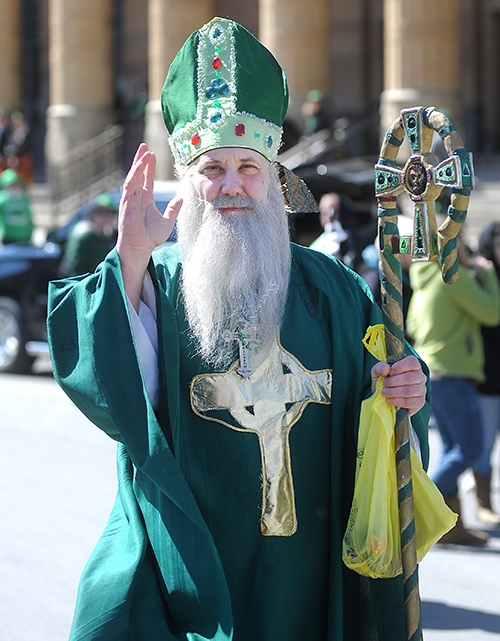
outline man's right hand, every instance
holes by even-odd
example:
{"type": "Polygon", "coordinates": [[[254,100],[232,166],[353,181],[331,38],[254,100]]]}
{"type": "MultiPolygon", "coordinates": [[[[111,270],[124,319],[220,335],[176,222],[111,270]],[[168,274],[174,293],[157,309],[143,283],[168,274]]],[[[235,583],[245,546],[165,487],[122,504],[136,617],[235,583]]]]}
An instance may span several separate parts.
{"type": "Polygon", "coordinates": [[[137,310],[144,276],[152,251],[169,237],[182,203],[182,199],[177,197],[172,200],[163,214],[156,208],[153,192],[156,155],[148,150],[147,145],[143,143],[139,146],[125,181],[119,208],[117,248],[120,259],[126,293],[137,310]]]}

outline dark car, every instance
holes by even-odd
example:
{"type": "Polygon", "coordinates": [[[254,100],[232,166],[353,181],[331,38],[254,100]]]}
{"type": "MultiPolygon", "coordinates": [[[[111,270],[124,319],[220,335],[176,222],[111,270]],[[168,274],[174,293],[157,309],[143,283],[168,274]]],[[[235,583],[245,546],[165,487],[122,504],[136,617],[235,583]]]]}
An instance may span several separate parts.
{"type": "MultiPolygon", "coordinates": [[[[28,373],[37,355],[47,352],[47,340],[46,323],[48,282],[60,278],[59,269],[64,251],[64,246],[71,230],[80,221],[87,217],[95,201],[91,200],[78,209],[66,224],[48,233],[46,241],[41,247],[30,243],[13,243],[0,248],[0,373],[28,373]]],[[[155,199],[158,209],[163,212],[176,193],[177,183],[173,181],[156,181],[155,186],[155,199]]],[[[120,198],[120,192],[108,192],[117,205],[120,198]]],[[[172,242],[175,238],[173,234],[166,242],[172,242]]]]}

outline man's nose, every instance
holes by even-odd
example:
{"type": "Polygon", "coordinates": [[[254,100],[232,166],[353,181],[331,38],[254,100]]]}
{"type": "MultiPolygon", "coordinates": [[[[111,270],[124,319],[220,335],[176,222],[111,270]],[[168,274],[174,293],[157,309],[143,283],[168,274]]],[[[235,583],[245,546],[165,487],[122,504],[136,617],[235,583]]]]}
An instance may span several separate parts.
{"type": "Polygon", "coordinates": [[[242,185],[241,178],[237,172],[230,169],[225,171],[221,190],[223,194],[233,196],[242,194],[242,185]]]}

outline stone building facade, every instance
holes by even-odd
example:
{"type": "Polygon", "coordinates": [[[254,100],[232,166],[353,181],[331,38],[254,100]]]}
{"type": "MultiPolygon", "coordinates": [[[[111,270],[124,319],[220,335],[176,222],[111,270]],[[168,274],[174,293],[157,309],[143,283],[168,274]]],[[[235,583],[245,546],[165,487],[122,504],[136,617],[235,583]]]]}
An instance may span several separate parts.
{"type": "Polygon", "coordinates": [[[464,135],[467,148],[477,152],[500,152],[500,82],[500,0],[308,0],[249,0],[243,3],[232,0],[7,0],[0,0],[0,106],[7,110],[21,106],[33,127],[34,153],[40,164],[53,162],[79,143],[100,133],[107,125],[124,121],[131,149],[142,136],[158,155],[158,176],[167,178],[172,171],[166,133],[161,116],[159,97],[166,72],[174,55],[191,32],[216,15],[237,19],[270,48],[287,72],[291,96],[289,119],[300,130],[303,126],[301,107],[310,88],[322,90],[332,122],[359,123],[359,134],[351,141],[347,154],[376,153],[380,135],[392,123],[402,107],[422,104],[448,110],[464,135]]]}

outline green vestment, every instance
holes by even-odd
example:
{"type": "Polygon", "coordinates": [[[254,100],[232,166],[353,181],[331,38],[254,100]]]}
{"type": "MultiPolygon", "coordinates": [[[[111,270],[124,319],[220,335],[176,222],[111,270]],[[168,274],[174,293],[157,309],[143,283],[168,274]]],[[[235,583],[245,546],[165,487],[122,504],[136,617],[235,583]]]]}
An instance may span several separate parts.
{"type": "MultiPolygon", "coordinates": [[[[370,394],[370,370],[374,362],[361,342],[368,326],[380,322],[380,310],[373,304],[369,290],[358,277],[333,258],[293,245],[292,271],[280,343],[307,371],[332,370],[331,403],[308,403],[290,432],[290,457],[298,528],[292,536],[262,536],[260,529],[262,493],[262,463],[258,435],[227,426],[234,421],[223,408],[208,420],[192,408],[189,388],[195,376],[213,373],[192,352],[179,286],[180,267],[176,247],[155,252],[150,269],[156,287],[159,338],[160,402],[155,411],[149,402],[134,349],[117,254],[113,250],[93,275],[51,283],[48,325],[55,379],[89,419],[118,441],[119,492],[109,522],[83,574],[70,641],[130,639],[136,641],[185,640],[284,641],[401,641],[405,639],[402,579],[378,580],[364,578],[347,569],[341,561],[341,544],[351,504],[355,470],[357,429],[361,401],[370,394]]],[[[424,466],[428,458],[426,429],[428,415],[427,408],[411,418],[422,445],[424,466]]]]}

